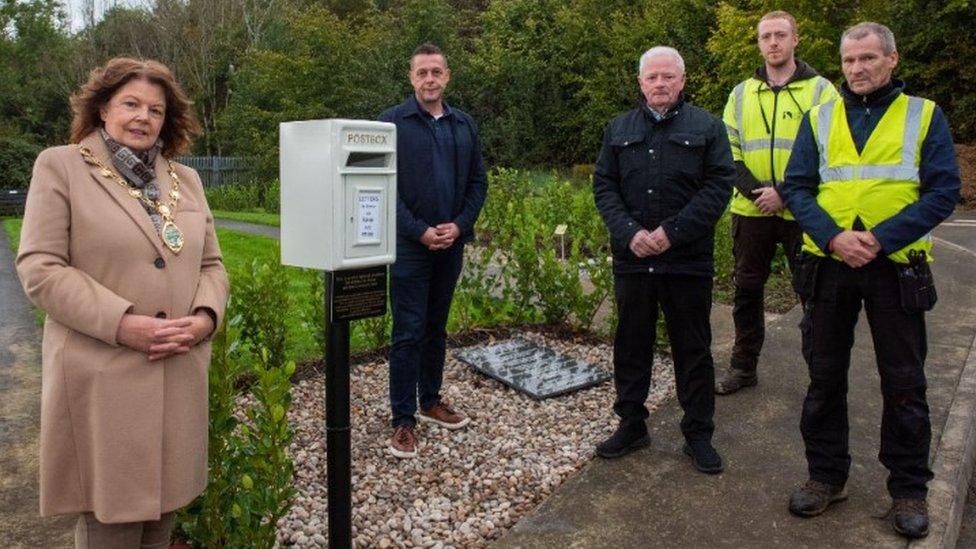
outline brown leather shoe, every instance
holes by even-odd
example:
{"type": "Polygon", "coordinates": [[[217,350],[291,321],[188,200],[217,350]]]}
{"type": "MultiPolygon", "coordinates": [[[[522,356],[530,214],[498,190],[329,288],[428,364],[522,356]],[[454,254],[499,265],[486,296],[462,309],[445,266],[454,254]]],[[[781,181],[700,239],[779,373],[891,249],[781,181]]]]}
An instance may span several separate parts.
{"type": "Polygon", "coordinates": [[[420,410],[418,416],[421,421],[430,422],[452,430],[459,429],[465,426],[470,422],[470,418],[452,408],[447,402],[442,400],[429,408],[420,410]]]}
{"type": "Polygon", "coordinates": [[[402,425],[395,428],[394,433],[388,444],[388,448],[391,454],[399,458],[412,458],[416,456],[416,438],[414,434],[414,427],[411,425],[402,425]]]}

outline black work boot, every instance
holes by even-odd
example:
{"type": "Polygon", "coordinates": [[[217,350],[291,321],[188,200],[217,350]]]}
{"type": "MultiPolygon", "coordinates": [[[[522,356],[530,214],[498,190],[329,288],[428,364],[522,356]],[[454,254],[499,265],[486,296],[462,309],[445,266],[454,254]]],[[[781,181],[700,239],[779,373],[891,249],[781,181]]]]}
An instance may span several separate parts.
{"type": "Polygon", "coordinates": [[[719,395],[726,395],[731,394],[743,388],[757,385],[758,381],[758,377],[755,371],[748,371],[730,366],[721,375],[716,378],[714,389],[715,393],[719,395]]]}
{"type": "Polygon", "coordinates": [[[596,454],[604,458],[615,458],[623,456],[633,451],[646,446],[650,445],[650,440],[645,423],[643,421],[627,422],[621,421],[616,431],[608,438],[596,446],[596,454]]]}
{"type": "Polygon", "coordinates": [[[717,474],[723,472],[723,465],[721,457],[708,440],[691,440],[686,442],[683,448],[684,453],[692,458],[694,467],[700,472],[708,474],[717,474]]]}
{"type": "Polygon", "coordinates": [[[890,513],[894,530],[899,534],[908,538],[915,539],[927,536],[929,523],[926,500],[922,499],[900,499],[893,499],[893,504],[890,513]]]}
{"type": "Polygon", "coordinates": [[[813,517],[821,514],[833,503],[845,500],[847,496],[844,486],[836,486],[812,480],[808,480],[805,485],[794,491],[790,496],[789,507],[790,512],[800,517],[813,517]]]}

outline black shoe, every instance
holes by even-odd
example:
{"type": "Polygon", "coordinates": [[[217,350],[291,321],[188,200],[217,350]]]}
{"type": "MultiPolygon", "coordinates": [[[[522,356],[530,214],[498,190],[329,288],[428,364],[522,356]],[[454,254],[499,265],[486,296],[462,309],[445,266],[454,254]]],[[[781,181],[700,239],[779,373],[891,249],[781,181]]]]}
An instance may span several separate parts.
{"type": "Polygon", "coordinates": [[[895,531],[899,534],[908,538],[915,539],[927,536],[929,522],[926,501],[923,499],[894,499],[892,508],[890,512],[892,519],[892,524],[895,531]]]}
{"type": "Polygon", "coordinates": [[[791,494],[789,504],[789,511],[795,515],[803,517],[812,517],[822,514],[831,504],[847,499],[847,494],[844,486],[835,486],[809,479],[806,484],[791,494]]]}
{"type": "Polygon", "coordinates": [[[714,387],[714,392],[719,395],[726,395],[731,394],[743,388],[757,385],[758,381],[758,377],[755,371],[747,371],[733,367],[729,367],[723,374],[720,379],[716,379],[714,387]]]}
{"type": "Polygon", "coordinates": [[[596,446],[596,454],[601,457],[606,458],[615,458],[620,457],[640,448],[650,445],[650,438],[647,432],[646,426],[642,421],[637,423],[621,424],[611,436],[596,446]]]}
{"type": "Polygon", "coordinates": [[[684,453],[692,458],[694,467],[700,472],[708,474],[717,474],[723,472],[723,465],[721,457],[708,440],[695,440],[686,442],[683,448],[684,453]]]}

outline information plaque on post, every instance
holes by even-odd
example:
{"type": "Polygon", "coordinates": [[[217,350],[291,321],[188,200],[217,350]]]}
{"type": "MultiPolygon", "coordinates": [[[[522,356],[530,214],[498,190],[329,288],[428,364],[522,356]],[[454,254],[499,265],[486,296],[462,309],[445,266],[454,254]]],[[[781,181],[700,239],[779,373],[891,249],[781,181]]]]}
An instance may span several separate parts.
{"type": "Polygon", "coordinates": [[[385,314],[389,263],[394,263],[396,246],[396,132],[394,124],[359,120],[331,119],[289,122],[280,124],[281,252],[283,264],[325,271],[326,389],[325,398],[327,445],[329,547],[351,547],[351,487],[349,321],[385,314]]]}

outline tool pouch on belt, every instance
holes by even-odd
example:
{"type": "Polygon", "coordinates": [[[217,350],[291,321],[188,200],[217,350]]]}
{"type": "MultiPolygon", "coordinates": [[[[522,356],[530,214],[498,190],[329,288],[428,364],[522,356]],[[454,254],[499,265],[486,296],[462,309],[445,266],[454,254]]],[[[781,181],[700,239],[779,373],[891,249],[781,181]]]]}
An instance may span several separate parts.
{"type": "Polygon", "coordinates": [[[818,274],[821,264],[824,259],[812,254],[800,252],[795,262],[791,280],[793,288],[800,299],[805,302],[814,297],[815,293],[818,274]]]}
{"type": "Polygon", "coordinates": [[[932,309],[937,301],[937,295],[931,270],[927,261],[925,251],[913,250],[909,253],[909,265],[896,264],[900,293],[901,304],[904,311],[909,314],[928,311],[932,309]]]}

